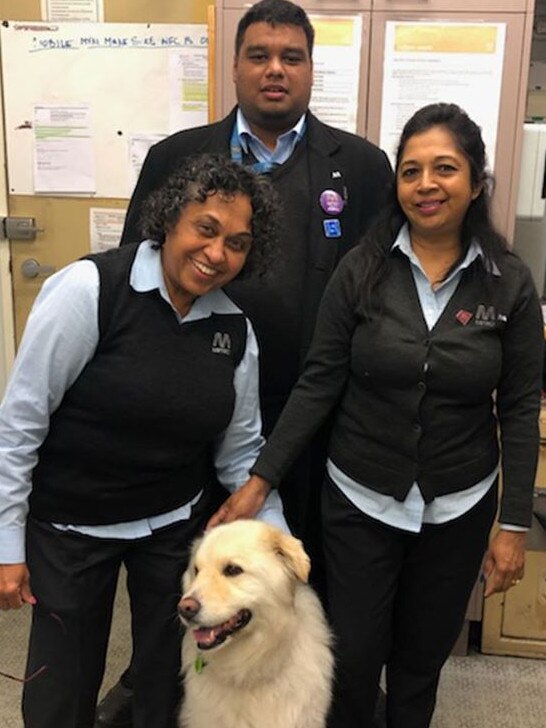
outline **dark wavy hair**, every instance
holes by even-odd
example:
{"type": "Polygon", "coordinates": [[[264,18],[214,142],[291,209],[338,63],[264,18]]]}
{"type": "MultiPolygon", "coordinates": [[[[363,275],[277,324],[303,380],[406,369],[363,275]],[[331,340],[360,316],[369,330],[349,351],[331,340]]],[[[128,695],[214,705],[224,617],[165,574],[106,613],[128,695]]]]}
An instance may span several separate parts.
{"type": "Polygon", "coordinates": [[[278,25],[290,25],[302,28],[305,33],[310,59],[312,55],[314,42],[314,29],[304,9],[288,0],[263,0],[251,6],[242,17],[237,27],[235,42],[235,53],[237,57],[243,43],[245,32],[250,25],[260,22],[268,23],[274,27],[278,25]]]}
{"type": "Polygon", "coordinates": [[[473,237],[478,239],[484,255],[486,269],[491,269],[492,263],[497,263],[508,248],[507,240],[495,229],[491,218],[490,203],[495,181],[487,170],[486,152],[480,128],[458,105],[447,103],[435,103],[421,108],[408,120],[402,131],[396,155],[395,176],[387,197],[386,205],[362,239],[362,286],[369,303],[372,290],[388,273],[391,248],[402,226],[407,219],[398,201],[396,182],[401,161],[409,138],[438,126],[448,130],[456,145],[469,162],[473,189],[481,185],[481,192],[470,204],[463,222],[461,234],[461,259],[465,257],[473,237]]]}
{"type": "Polygon", "coordinates": [[[269,269],[276,256],[278,236],[277,223],[279,216],[279,206],[277,194],[266,176],[260,175],[222,155],[205,154],[188,158],[182,167],[173,173],[162,186],[148,197],[143,206],[140,226],[145,237],[155,242],[157,247],[161,247],[165,241],[166,234],[176,226],[185,207],[190,202],[204,202],[207,197],[218,193],[229,198],[237,194],[246,195],[250,200],[252,211],[251,224],[252,244],[244,265],[237,279],[261,276],[269,269]]]}

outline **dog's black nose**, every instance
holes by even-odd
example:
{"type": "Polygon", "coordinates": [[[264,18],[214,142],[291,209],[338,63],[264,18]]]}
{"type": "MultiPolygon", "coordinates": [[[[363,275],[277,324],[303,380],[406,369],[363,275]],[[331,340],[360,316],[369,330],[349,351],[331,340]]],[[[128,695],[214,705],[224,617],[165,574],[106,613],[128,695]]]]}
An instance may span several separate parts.
{"type": "Polygon", "coordinates": [[[199,601],[193,597],[189,596],[181,599],[178,605],[178,609],[179,615],[186,619],[190,619],[196,615],[200,611],[201,605],[199,601]]]}

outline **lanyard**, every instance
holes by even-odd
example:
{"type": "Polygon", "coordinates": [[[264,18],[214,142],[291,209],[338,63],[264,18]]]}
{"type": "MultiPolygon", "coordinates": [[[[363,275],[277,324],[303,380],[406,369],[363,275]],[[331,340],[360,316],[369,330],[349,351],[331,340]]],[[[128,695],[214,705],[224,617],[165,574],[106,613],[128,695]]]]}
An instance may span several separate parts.
{"type": "MultiPolygon", "coordinates": [[[[237,130],[237,123],[235,123],[233,129],[230,142],[230,152],[232,161],[243,165],[243,151],[237,130]]],[[[267,173],[281,164],[277,162],[267,161],[257,161],[248,165],[248,166],[258,173],[267,173]]],[[[296,143],[301,139],[305,130],[306,124],[304,123],[299,134],[298,132],[296,143]]]]}
{"type": "MultiPolygon", "coordinates": [[[[243,152],[237,131],[236,125],[235,123],[232,133],[230,143],[230,152],[232,161],[233,161],[239,164],[243,164],[243,152]]],[[[270,172],[275,167],[279,165],[271,162],[257,162],[247,165],[256,172],[261,174],[270,172]]]]}

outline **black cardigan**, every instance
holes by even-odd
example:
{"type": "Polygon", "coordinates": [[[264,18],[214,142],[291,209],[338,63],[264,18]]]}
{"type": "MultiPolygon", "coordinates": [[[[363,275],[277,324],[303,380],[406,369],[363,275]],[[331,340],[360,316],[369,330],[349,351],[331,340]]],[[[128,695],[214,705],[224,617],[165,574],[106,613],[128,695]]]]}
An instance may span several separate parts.
{"type": "Polygon", "coordinates": [[[306,367],[253,471],[275,484],[322,420],[337,405],[328,455],[340,469],[359,483],[402,501],[416,480],[425,500],[473,486],[493,470],[498,458],[498,424],[502,451],[503,493],[500,520],[527,527],[531,520],[532,492],[538,452],[538,423],[543,345],[542,313],[529,270],[518,258],[507,252],[499,265],[501,276],[486,273],[480,258],[463,273],[460,283],[436,325],[429,332],[423,318],[408,259],[397,250],[391,254],[391,269],[377,292],[379,312],[370,314],[365,311],[359,283],[359,249],[355,249],[342,260],[324,295],[306,367]]]}

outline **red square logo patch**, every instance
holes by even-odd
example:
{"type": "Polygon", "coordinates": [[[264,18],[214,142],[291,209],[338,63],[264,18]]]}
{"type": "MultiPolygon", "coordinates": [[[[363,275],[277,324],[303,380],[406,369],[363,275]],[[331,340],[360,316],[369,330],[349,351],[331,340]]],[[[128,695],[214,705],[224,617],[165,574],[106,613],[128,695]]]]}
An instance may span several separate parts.
{"type": "Polygon", "coordinates": [[[456,314],[456,319],[464,326],[466,326],[469,322],[472,319],[473,315],[471,312],[461,309],[456,314]]]}

